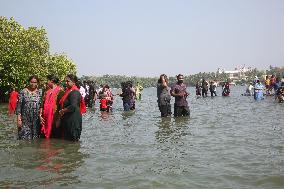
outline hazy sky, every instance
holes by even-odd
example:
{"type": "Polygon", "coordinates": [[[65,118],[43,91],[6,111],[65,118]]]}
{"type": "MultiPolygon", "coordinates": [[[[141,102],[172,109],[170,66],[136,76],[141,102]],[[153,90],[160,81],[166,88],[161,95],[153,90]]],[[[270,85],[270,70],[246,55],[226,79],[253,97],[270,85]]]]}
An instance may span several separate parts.
{"type": "Polygon", "coordinates": [[[13,17],[21,24],[26,27],[31,26],[43,27],[47,30],[47,34],[50,42],[50,49],[52,53],[66,53],[77,65],[79,75],[91,75],[118,74],[142,76],[159,76],[162,72],[172,76],[178,73],[191,74],[202,72],[216,71],[218,67],[229,70],[239,65],[245,65],[267,70],[269,65],[284,66],[284,0],[99,0],[80,1],[68,0],[48,0],[44,1],[34,0],[0,0],[0,16],[13,17]]]}

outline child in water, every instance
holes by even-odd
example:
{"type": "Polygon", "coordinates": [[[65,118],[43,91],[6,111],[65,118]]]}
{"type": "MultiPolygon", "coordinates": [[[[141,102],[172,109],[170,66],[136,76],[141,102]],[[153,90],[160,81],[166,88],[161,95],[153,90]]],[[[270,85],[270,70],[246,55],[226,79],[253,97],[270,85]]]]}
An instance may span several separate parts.
{"type": "Polygon", "coordinates": [[[108,101],[105,96],[104,96],[100,98],[100,111],[104,111],[104,112],[108,110],[108,108],[107,101],[108,101]]]}

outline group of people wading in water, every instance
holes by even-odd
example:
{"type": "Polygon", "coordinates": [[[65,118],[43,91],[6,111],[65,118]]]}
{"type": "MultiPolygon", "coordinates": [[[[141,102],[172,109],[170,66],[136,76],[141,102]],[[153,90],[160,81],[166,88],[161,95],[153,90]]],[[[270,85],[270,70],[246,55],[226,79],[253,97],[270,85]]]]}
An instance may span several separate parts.
{"type": "MultiPolygon", "coordinates": [[[[102,86],[98,91],[94,91],[94,87],[90,81],[87,81],[82,84],[78,80],[77,76],[72,74],[67,75],[65,79],[65,84],[63,88],[57,76],[52,74],[47,76],[46,86],[45,90],[39,89],[39,81],[38,77],[34,75],[28,78],[28,85],[18,93],[14,88],[10,94],[8,109],[8,115],[17,114],[18,139],[29,140],[42,137],[47,139],[52,138],[60,138],[72,141],[77,141],[80,139],[82,128],[82,114],[86,113],[86,105],[91,108],[98,97],[100,104],[100,111],[112,111],[113,95],[109,86],[108,85],[102,86]]],[[[121,84],[122,88],[122,92],[118,95],[122,97],[124,111],[135,110],[135,99],[141,99],[141,92],[143,88],[138,82],[136,88],[133,89],[132,82],[126,82],[121,84]]]]}
{"type": "Polygon", "coordinates": [[[263,100],[265,95],[268,96],[274,96],[276,101],[277,99],[279,103],[280,103],[284,102],[284,77],[281,79],[273,75],[271,76],[266,76],[266,77],[263,83],[264,83],[264,86],[258,77],[256,75],[254,80],[247,85],[246,92],[242,95],[247,96],[254,96],[254,99],[257,100],[263,100]]]}
{"type": "MultiPolygon", "coordinates": [[[[31,76],[28,80],[28,86],[18,93],[14,88],[10,94],[8,109],[9,116],[16,113],[17,117],[18,135],[18,139],[34,139],[42,137],[47,138],[60,138],[72,141],[79,141],[82,129],[82,116],[86,111],[86,106],[92,108],[96,100],[100,100],[100,112],[108,112],[112,111],[112,107],[114,96],[108,85],[103,85],[96,91],[92,83],[88,81],[80,83],[75,75],[71,74],[67,75],[65,79],[66,84],[62,88],[59,78],[52,74],[47,76],[46,88],[44,92],[38,88],[39,84],[39,80],[37,76],[31,76]]],[[[181,74],[177,75],[177,82],[170,87],[168,78],[165,74],[161,74],[157,82],[157,102],[162,117],[170,117],[172,113],[171,110],[171,97],[175,98],[174,107],[174,117],[182,116],[189,117],[190,113],[187,98],[189,94],[187,91],[187,87],[184,83],[184,76],[181,74]]],[[[141,92],[143,88],[138,82],[134,88],[131,81],[121,82],[121,92],[115,95],[122,97],[123,107],[124,111],[128,111],[135,110],[135,100],[141,100],[141,92]]],[[[284,102],[284,76],[281,80],[276,77],[274,83],[273,76],[268,85],[268,78],[265,80],[266,94],[269,95],[273,89],[275,96],[280,102],[284,102]]],[[[196,83],[196,95],[206,97],[209,89],[211,96],[217,96],[216,90],[217,86],[216,80],[208,82],[204,79],[196,83]]],[[[254,81],[248,85],[245,96],[253,95],[256,100],[263,99],[263,95],[264,87],[256,76],[254,81]]],[[[222,86],[222,96],[229,96],[230,92],[230,87],[229,82],[224,82],[222,86]]]]}
{"type": "MultiPolygon", "coordinates": [[[[76,141],[80,139],[82,128],[82,114],[86,112],[86,108],[84,100],[79,91],[77,84],[78,80],[75,75],[70,74],[66,76],[66,86],[64,90],[59,84],[59,79],[54,75],[47,75],[46,91],[44,92],[38,88],[39,84],[39,80],[37,76],[31,76],[28,80],[28,86],[22,90],[20,92],[17,96],[17,101],[15,110],[17,117],[18,135],[18,139],[34,139],[42,137],[49,138],[62,138],[67,140],[76,141]]],[[[8,111],[12,113],[13,109],[8,111]]],[[[14,94],[12,98],[16,98],[14,94]]],[[[10,101],[15,102],[14,99],[10,101]]]]}
{"type": "MultiPolygon", "coordinates": [[[[211,97],[216,96],[217,96],[217,86],[218,86],[216,81],[212,81],[208,82],[204,79],[200,80],[202,81],[197,81],[195,86],[196,90],[196,96],[199,97],[207,97],[208,95],[208,90],[210,91],[211,95],[211,97]]],[[[230,85],[228,81],[224,82],[223,81],[222,88],[222,96],[229,96],[230,94],[230,85]]]]}

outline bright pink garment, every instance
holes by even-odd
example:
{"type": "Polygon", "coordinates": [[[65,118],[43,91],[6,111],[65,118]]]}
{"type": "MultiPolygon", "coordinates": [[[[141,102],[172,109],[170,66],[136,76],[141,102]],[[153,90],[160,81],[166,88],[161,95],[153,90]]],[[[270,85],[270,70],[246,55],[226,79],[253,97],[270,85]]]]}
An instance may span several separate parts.
{"type": "Polygon", "coordinates": [[[57,95],[61,88],[59,87],[61,86],[57,86],[53,89],[49,89],[46,93],[43,110],[43,118],[45,123],[46,124],[42,125],[41,131],[45,136],[46,138],[50,138],[50,137],[52,130],[52,126],[53,122],[54,114],[56,110],[56,105],[57,95]]]}
{"type": "Polygon", "coordinates": [[[12,91],[10,94],[9,100],[8,109],[10,115],[13,114],[14,114],[16,107],[17,103],[18,93],[17,91],[12,91]]]}

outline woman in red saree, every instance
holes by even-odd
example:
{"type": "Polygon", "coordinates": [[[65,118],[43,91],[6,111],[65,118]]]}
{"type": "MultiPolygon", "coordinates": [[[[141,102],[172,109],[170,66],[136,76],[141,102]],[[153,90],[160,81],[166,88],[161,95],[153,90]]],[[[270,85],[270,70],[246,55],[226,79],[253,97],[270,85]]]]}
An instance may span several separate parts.
{"type": "Polygon", "coordinates": [[[17,101],[19,93],[14,89],[16,88],[13,88],[11,93],[10,94],[8,108],[8,113],[10,116],[15,113],[16,108],[17,104],[17,101]]]}
{"type": "Polygon", "coordinates": [[[59,102],[61,110],[59,111],[60,119],[60,126],[63,130],[63,138],[67,140],[74,141],[79,141],[82,129],[82,114],[86,112],[86,108],[83,97],[81,95],[77,86],[78,80],[76,76],[72,74],[70,74],[66,76],[66,83],[67,89],[64,95],[59,102]]]}
{"type": "Polygon", "coordinates": [[[43,101],[43,107],[42,107],[40,112],[41,130],[41,134],[43,134],[45,138],[57,138],[61,137],[61,131],[58,124],[59,114],[59,101],[63,95],[65,93],[64,92],[59,85],[59,78],[52,74],[47,76],[47,84],[49,89],[45,92],[44,100],[43,101]]]}

